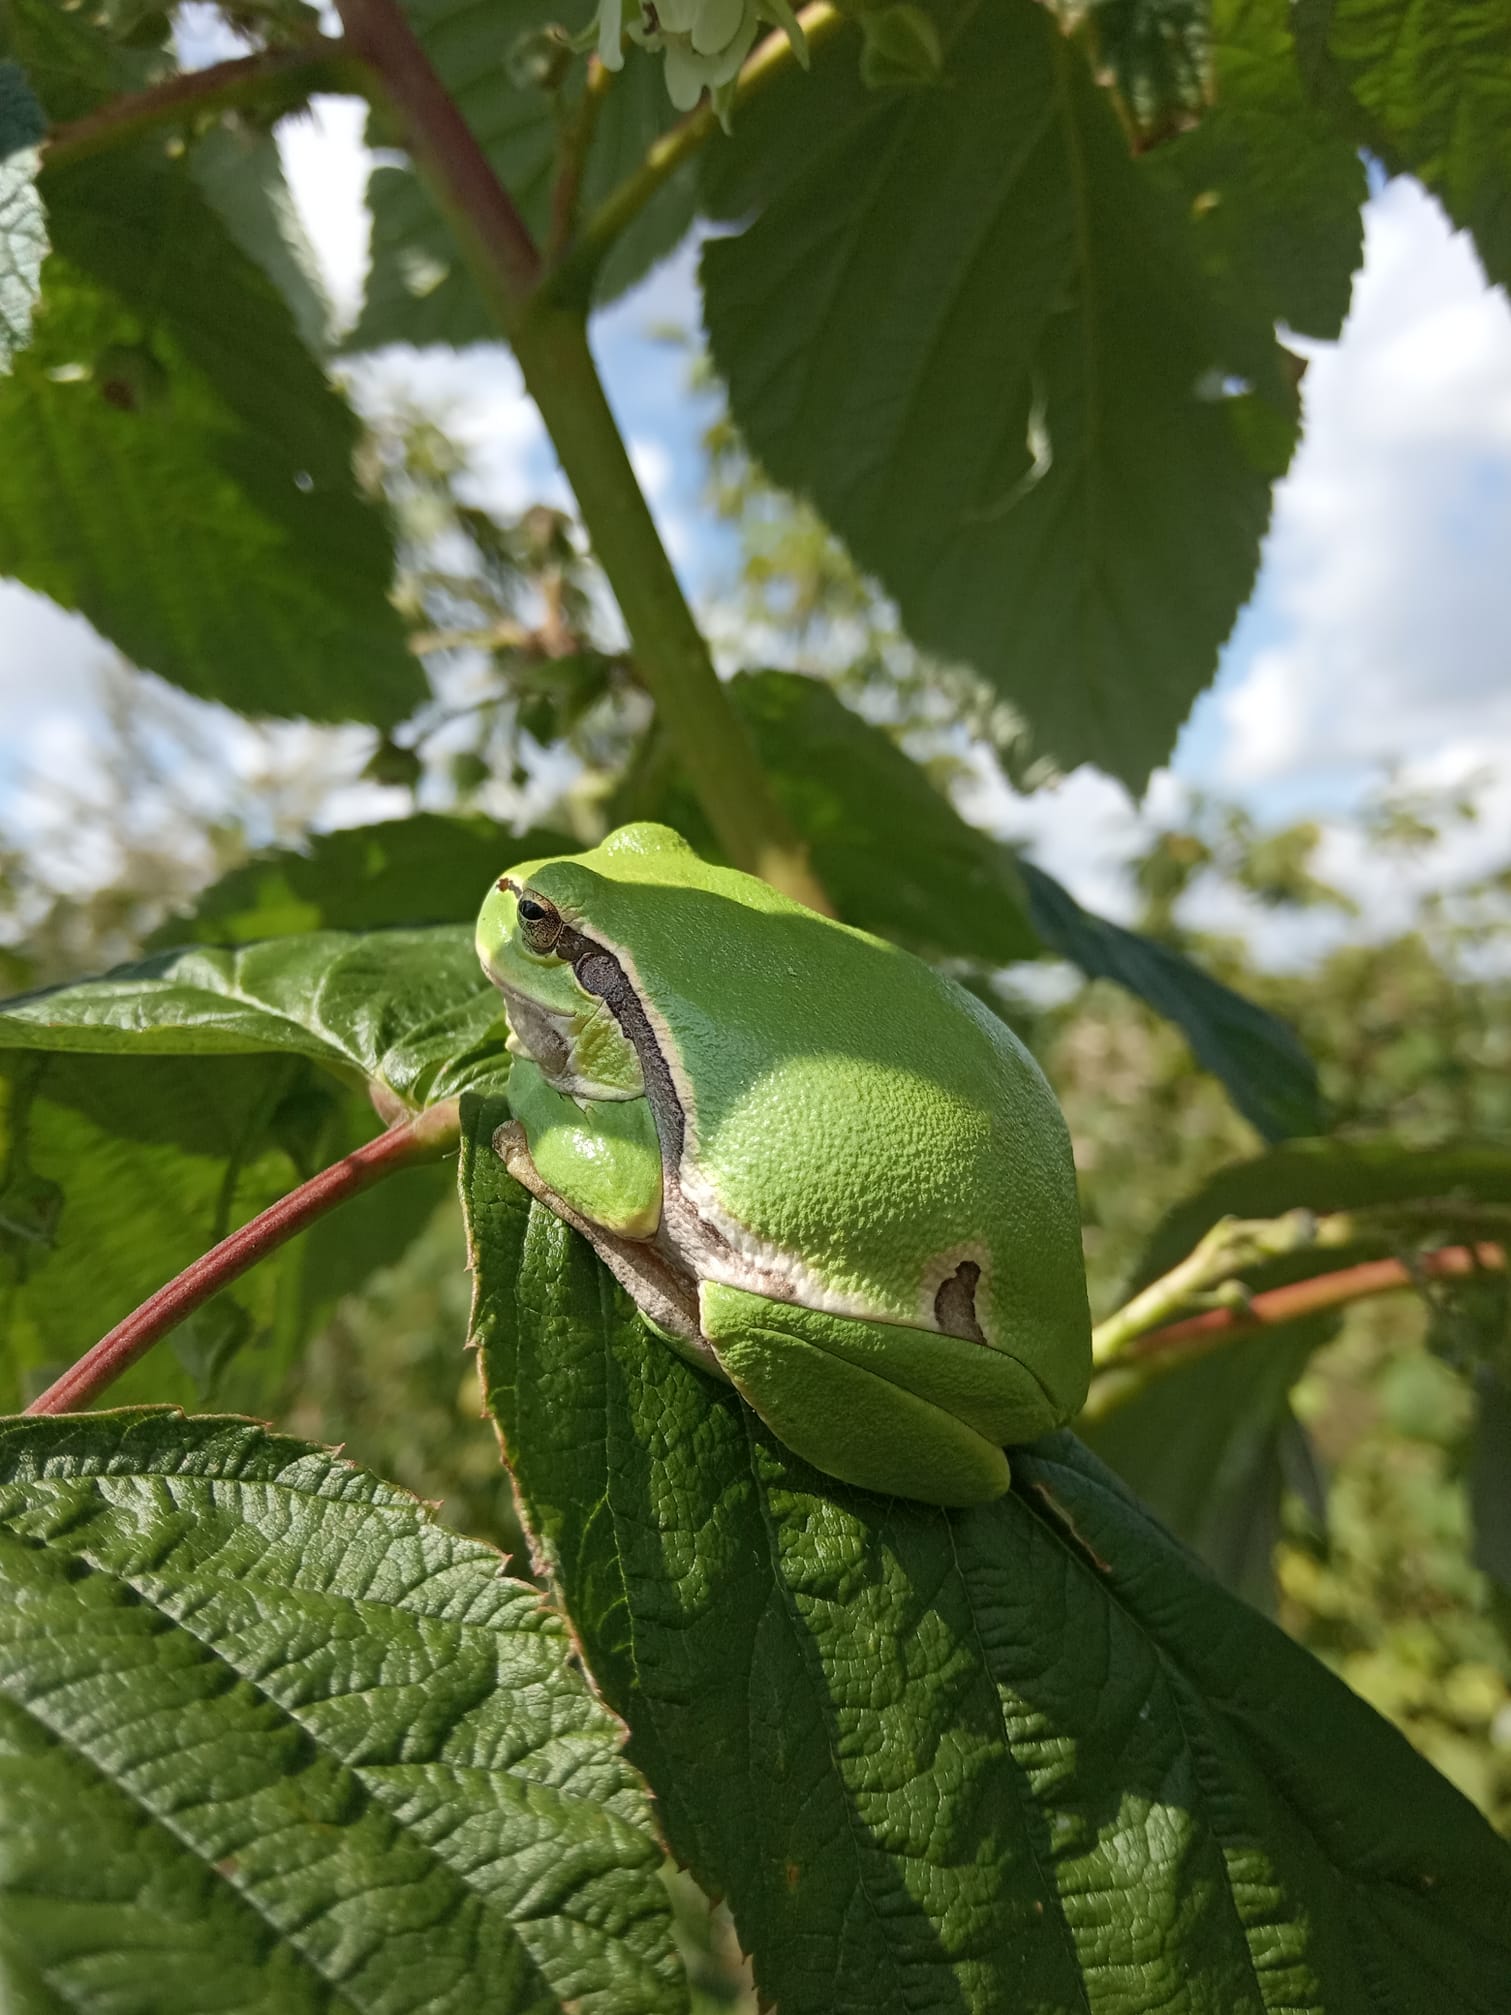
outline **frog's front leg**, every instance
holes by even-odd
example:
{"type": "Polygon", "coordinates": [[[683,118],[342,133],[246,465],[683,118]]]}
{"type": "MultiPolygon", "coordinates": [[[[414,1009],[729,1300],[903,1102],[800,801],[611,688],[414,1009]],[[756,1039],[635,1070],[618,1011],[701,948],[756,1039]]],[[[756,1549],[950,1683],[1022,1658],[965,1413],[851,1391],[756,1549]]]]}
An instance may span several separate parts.
{"type": "Polygon", "coordinates": [[[824,1472],[862,1488],[948,1505],[967,1505],[995,1499],[1009,1487],[1010,1471],[1001,1443],[1031,1438],[1049,1424],[1054,1410],[1037,1379],[1016,1358],[984,1344],[917,1328],[837,1315],[777,1301],[719,1283],[703,1282],[698,1296],[702,1334],[739,1392],[784,1443],[824,1472]]]}

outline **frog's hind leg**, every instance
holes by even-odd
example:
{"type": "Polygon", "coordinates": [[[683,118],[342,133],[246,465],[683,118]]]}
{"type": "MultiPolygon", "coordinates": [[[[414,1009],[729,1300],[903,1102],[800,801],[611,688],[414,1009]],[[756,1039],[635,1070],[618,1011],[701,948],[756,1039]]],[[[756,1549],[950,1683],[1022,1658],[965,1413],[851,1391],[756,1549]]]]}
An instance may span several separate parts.
{"type": "MultiPolygon", "coordinates": [[[[831,1476],[864,1489],[958,1507],[992,1500],[1009,1488],[1010,1470],[1001,1446],[932,1395],[927,1397],[885,1373],[885,1363],[910,1373],[906,1360],[914,1355],[934,1361],[941,1345],[980,1354],[985,1347],[923,1331],[796,1307],[707,1281],[699,1289],[702,1333],[740,1394],[786,1446],[831,1476]]],[[[947,1368],[941,1382],[947,1392],[953,1381],[947,1368]]]]}

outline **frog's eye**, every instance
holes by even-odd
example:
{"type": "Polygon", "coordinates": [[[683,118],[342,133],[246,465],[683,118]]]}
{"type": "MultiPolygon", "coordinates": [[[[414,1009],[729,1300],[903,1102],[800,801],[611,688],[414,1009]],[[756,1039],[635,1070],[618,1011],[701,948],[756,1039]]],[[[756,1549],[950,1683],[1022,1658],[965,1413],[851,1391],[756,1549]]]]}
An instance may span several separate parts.
{"type": "Polygon", "coordinates": [[[516,906],[521,928],[521,935],[529,948],[539,953],[549,952],[556,946],[563,929],[563,919],[555,906],[528,892],[520,896],[516,906]]]}

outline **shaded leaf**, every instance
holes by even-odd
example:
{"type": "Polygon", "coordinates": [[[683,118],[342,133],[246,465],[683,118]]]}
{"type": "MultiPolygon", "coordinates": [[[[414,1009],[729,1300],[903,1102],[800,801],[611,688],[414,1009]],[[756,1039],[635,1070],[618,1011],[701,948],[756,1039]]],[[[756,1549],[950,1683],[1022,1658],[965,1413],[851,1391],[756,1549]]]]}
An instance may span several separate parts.
{"type": "MultiPolygon", "coordinates": [[[[1036,955],[1040,943],[1028,918],[1014,851],[967,823],[893,740],[848,708],[822,680],[786,671],[741,672],[725,687],[783,809],[807,847],[819,878],[845,922],[887,937],[926,957],[1005,963],[1036,955]]],[[[664,817],[710,857],[719,851],[695,795],[679,774],[649,803],[638,802],[623,815],[664,817]]]]}
{"type": "Polygon", "coordinates": [[[1214,0],[1211,22],[1216,102],[1199,124],[1150,157],[1150,168],[1173,179],[1191,201],[1195,242],[1214,278],[1248,298],[1264,303],[1272,316],[1313,337],[1337,338],[1348,310],[1352,276],[1362,255],[1365,172],[1358,150],[1333,117],[1308,97],[1297,62],[1290,0],[1214,0]]]}
{"type": "Polygon", "coordinates": [[[331,313],[320,265],[285,180],[277,145],[270,132],[221,120],[195,143],[190,159],[195,180],[240,250],[263,271],[285,301],[304,346],[318,357],[326,350],[331,313]]]}
{"type": "Polygon", "coordinates": [[[1440,199],[1455,225],[1471,232],[1490,280],[1511,284],[1511,11],[1479,0],[1297,0],[1296,31],[1312,83],[1323,103],[1350,123],[1356,139],[1393,171],[1414,174],[1440,199]]]}
{"type": "Polygon", "coordinates": [[[29,340],[32,314],[40,291],[40,274],[47,247],[46,225],[41,200],[35,186],[45,120],[18,64],[0,60],[0,373],[9,368],[13,359],[29,340]]]}
{"type": "Polygon", "coordinates": [[[1471,1806],[1311,1657],[1218,1587],[1068,1434],[1014,1452],[1015,1489],[994,1504],[955,1514],[839,1488],[785,1453],[745,1408],[652,1338],[582,1242],[515,1189],[490,1148],[502,1107],[468,1104],[463,1179],[477,1282],[474,1323],[527,1525],[556,1579],[587,1661],[657,1796],[673,1849],[731,1908],[763,1993],[789,2015],[883,2015],[917,2008],[1128,2011],[1171,2004],[1228,2015],[1287,2005],[1373,2015],[1385,1981],[1395,2015],[1497,2009],[1511,1954],[1504,1908],[1511,1854],[1471,1806]]]}
{"type": "Polygon", "coordinates": [[[357,496],[351,467],[357,421],[306,352],[273,285],[233,244],[183,164],[141,149],[48,172],[46,184],[53,249],[44,273],[46,308],[36,338],[0,391],[0,569],[87,618],[128,657],[193,692],[249,711],[392,723],[410,711],[426,690],[387,595],[394,553],[384,516],[357,496]]]}
{"type": "Polygon", "coordinates": [[[1191,230],[1163,188],[1131,159],[1113,110],[1046,9],[1029,0],[939,0],[947,73],[939,89],[874,95],[853,80],[854,50],[841,42],[816,60],[814,77],[774,85],[706,164],[705,196],[716,217],[753,224],[706,244],[701,263],[708,334],[739,430],[774,481],[806,495],[897,602],[910,638],[926,650],[975,665],[1030,724],[1036,747],[1066,767],[1090,759],[1138,789],[1166,754],[1252,584],[1273,476],[1290,454],[1293,418],[1265,308],[1234,305],[1205,284],[1191,230]]]}
{"type": "Polygon", "coordinates": [[[469,929],[450,926],[356,936],[328,930],[231,949],[204,948],[164,953],[101,977],[24,996],[0,1006],[0,1048],[130,1055],[242,1055],[270,1051],[311,1058],[347,1078],[381,1087],[415,1110],[496,1079],[503,1067],[498,993],[482,979],[469,929]]]}
{"type": "MultiPolygon", "coordinates": [[[[1269,1552],[1276,1528],[1287,1440],[1295,1433],[1288,1397],[1312,1353],[1338,1331],[1336,1317],[1308,1317],[1229,1342],[1215,1353],[1114,1371],[1097,1387],[1083,1432],[1090,1443],[1164,1520],[1235,1586],[1256,1599],[1267,1586],[1269,1552]]],[[[1130,1293],[1171,1270],[1222,1217],[1267,1218],[1300,1208],[1323,1212],[1410,1201],[1511,1202],[1511,1144],[1465,1142],[1437,1150],[1415,1149],[1396,1141],[1297,1140],[1221,1170],[1158,1225],[1128,1285],[1130,1293]]],[[[1318,1272],[1316,1251],[1303,1247],[1246,1268],[1245,1283],[1256,1292],[1318,1272]]],[[[1380,1248],[1376,1242],[1329,1249],[1329,1264],[1341,1268],[1380,1248]]]]}
{"type": "Polygon", "coordinates": [[[518,836],[491,819],[428,814],[314,836],[306,851],[273,849],[230,871],[199,898],[190,914],[169,919],[154,935],[152,946],[169,947],[191,941],[227,945],[330,928],[368,930],[392,926],[472,922],[492,882],[513,862],[573,851],[579,844],[568,836],[537,828],[518,836]]]}
{"type": "Polygon", "coordinates": [[[1468,1486],[1473,1532],[1471,1555],[1475,1565],[1492,1578],[1504,1591],[1511,1592],[1511,1380],[1489,1366],[1480,1366],[1474,1377],[1477,1414],[1469,1458],[1468,1486]]]}
{"type": "Polygon", "coordinates": [[[1315,1068],[1293,1032],[1274,1015],[1219,982],[1173,948],[1085,911],[1057,881],[1026,860],[1019,864],[1032,918],[1043,943],[1093,977],[1113,979],[1183,1030],[1199,1062],[1223,1083],[1239,1112],[1268,1140],[1319,1131],[1325,1121],[1315,1068]]]}
{"type": "MultiPolygon", "coordinates": [[[[0,1060],[0,1413],[26,1404],[115,1324],[210,1247],[314,1172],[374,1135],[379,1123],[366,1100],[346,1093],[302,1060],[282,1058],[136,1058],[12,1053],[0,1060]]],[[[449,1170],[424,1166],[404,1171],[354,1199],[258,1265],[181,1326],[116,1388],[118,1396],[269,1411],[297,1354],[341,1298],[400,1255],[449,1187],[449,1170]]]]}
{"type": "Polygon", "coordinates": [[[1209,9],[1201,0],[1090,0],[1085,12],[1099,71],[1107,71],[1130,120],[1146,144],[1165,139],[1204,110],[1208,85],[1210,38],[1209,9]]]}
{"type": "MultiPolygon", "coordinates": [[[[517,0],[504,14],[487,0],[405,0],[405,9],[431,60],[539,244],[550,240],[560,121],[577,116],[586,69],[581,57],[570,63],[558,109],[550,89],[527,81],[528,55],[545,28],[563,18],[551,0],[517,0]]],[[[371,175],[372,261],[363,313],[346,346],[359,351],[395,342],[457,346],[503,339],[497,320],[484,304],[462,260],[454,237],[410,169],[378,166],[371,175]]],[[[583,214],[588,213],[639,165],[651,145],[678,117],[666,93],[661,64],[632,49],[598,110],[580,191],[583,214]]],[[[618,241],[597,281],[598,301],[613,299],[676,246],[693,220],[695,181],[691,164],[673,177],[618,241]]]]}
{"type": "Polygon", "coordinates": [[[1077,1425],[1086,1442],[1170,1530],[1194,1549],[1228,1588],[1267,1612],[1273,1603],[1273,1548],[1280,1536],[1280,1499],[1289,1482],[1287,1455],[1301,1431],[1290,1408],[1290,1392],[1311,1357],[1337,1330],[1337,1319],[1314,1317],[1231,1342],[1216,1352],[1133,1374],[1114,1405],[1077,1425]]]}
{"type": "Polygon", "coordinates": [[[417,1501],[331,1455],[245,1423],[150,1413],[11,1423],[0,1429],[0,1624],[0,1955],[66,2005],[141,2015],[208,2005],[281,2014],[339,2008],[395,2015],[488,2009],[658,2015],[686,2006],[647,1798],[619,1751],[617,1729],[574,1670],[569,1637],[531,1588],[503,1579],[495,1552],[438,1528],[417,1501]]]}

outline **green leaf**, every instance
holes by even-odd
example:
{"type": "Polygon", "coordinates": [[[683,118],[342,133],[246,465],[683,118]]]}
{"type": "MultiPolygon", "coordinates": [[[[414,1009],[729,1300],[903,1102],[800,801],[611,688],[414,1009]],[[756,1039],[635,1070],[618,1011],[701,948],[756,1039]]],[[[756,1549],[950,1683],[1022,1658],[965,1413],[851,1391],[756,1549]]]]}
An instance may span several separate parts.
{"type": "Polygon", "coordinates": [[[393,926],[473,922],[491,883],[513,863],[573,851],[579,844],[568,836],[538,828],[519,835],[487,818],[422,815],[314,836],[307,851],[271,850],[232,870],[198,899],[191,914],[170,919],[154,934],[152,949],[194,942],[229,945],[329,928],[368,930],[393,926]]]}
{"type": "Polygon", "coordinates": [[[1129,990],[1183,1030],[1199,1062],[1223,1083],[1239,1112],[1268,1140],[1319,1131],[1325,1121],[1315,1068],[1289,1027],[1264,1009],[1223,985],[1174,949],[1084,910],[1057,881],[1026,860],[1019,865],[1033,921],[1045,946],[1073,962],[1089,976],[1110,979],[1129,990]]]}
{"type": "Polygon", "coordinates": [[[1355,138],[1394,172],[1413,173],[1440,199],[1455,225],[1471,232],[1490,280],[1511,284],[1511,12],[1479,0],[1298,0],[1295,28],[1309,75],[1321,101],[1350,124],[1355,138]]]}
{"type": "Polygon", "coordinates": [[[245,1055],[270,1051],[313,1059],[345,1078],[381,1088],[414,1110],[497,1080],[506,1063],[498,1035],[501,1012],[497,993],[482,977],[468,928],[444,927],[355,935],[328,930],[229,949],[204,948],[164,953],[98,978],[34,993],[0,1005],[0,1049],[146,1055],[245,1055]]]}
{"type": "Polygon", "coordinates": [[[285,301],[304,346],[317,358],[326,351],[331,312],[319,263],[285,181],[277,146],[270,133],[221,120],[196,142],[190,160],[196,182],[241,251],[263,271],[285,301]]]}
{"type": "Polygon", "coordinates": [[[104,17],[97,11],[59,5],[56,0],[0,0],[0,53],[22,63],[52,125],[82,117],[107,97],[144,88],[164,72],[168,65],[161,49],[130,47],[100,31],[104,17]]]}
{"type": "Polygon", "coordinates": [[[575,1671],[571,1641],[534,1589],[503,1578],[498,1554],[440,1529],[416,1500],[331,1455],[244,1422],[147,1413],[9,1423],[0,1433],[0,1967],[49,1997],[23,2006],[109,2008],[125,2015],[210,2007],[295,2015],[303,2011],[584,2011],[584,2015],[669,2015],[687,2006],[647,1795],[619,1751],[619,1731],[575,1671]]]}
{"type": "Polygon", "coordinates": [[[1511,1380],[1488,1366],[1479,1367],[1474,1378],[1477,1412],[1468,1466],[1468,1488],[1473,1531],[1471,1554],[1475,1565],[1492,1578],[1502,1590],[1511,1593],[1511,1380]]]}
{"type": "MultiPolygon", "coordinates": [[[[808,847],[818,876],[845,922],[892,939],[925,957],[1003,964],[1036,955],[1041,947],[1028,915],[1014,851],[967,823],[893,740],[849,709],[824,681],[785,671],[740,673],[725,687],[784,811],[808,847]]],[[[678,773],[652,803],[639,801],[623,815],[664,817],[704,853],[717,854],[716,843],[694,793],[678,773]]]]}
{"type": "MultiPolygon", "coordinates": [[[[516,0],[504,16],[487,0],[405,0],[405,10],[428,55],[538,243],[547,244],[552,230],[560,122],[578,116],[586,67],[580,58],[571,63],[558,105],[550,88],[527,81],[544,29],[563,18],[551,0],[516,0]]],[[[502,332],[478,293],[450,231],[410,169],[380,165],[371,176],[372,256],[365,306],[346,346],[360,351],[395,342],[454,345],[501,340],[502,332]]],[[[678,117],[666,93],[661,64],[632,49],[598,110],[580,189],[580,209],[585,216],[640,164],[648,150],[678,117]]],[[[615,298],[676,246],[692,223],[696,173],[691,163],[674,175],[615,245],[595,284],[599,303],[615,298]]]]}
{"type": "Polygon", "coordinates": [[[1196,1552],[1228,1588],[1267,1612],[1274,1602],[1273,1549],[1280,1536],[1281,1494],[1291,1480],[1287,1465],[1298,1454],[1308,1461],[1307,1443],[1290,1407],[1290,1393],[1312,1355],[1337,1331],[1336,1318],[1313,1317],[1228,1343],[1222,1349],[1172,1365],[1128,1374],[1129,1383],[1105,1409],[1077,1424],[1084,1439],[1165,1525],[1196,1552]]]}
{"type": "Polygon", "coordinates": [[[1234,305],[1204,282],[1193,232],[1164,188],[1132,161],[1113,110],[1047,9],[1027,0],[940,0],[947,73],[939,89],[875,96],[853,81],[854,49],[840,42],[818,56],[813,79],[784,80],[742,115],[732,145],[708,156],[705,194],[714,216],[753,223],[703,249],[706,327],[737,425],[773,480],[806,495],[897,602],[910,637],[929,652],[975,665],[1030,723],[1037,748],[1067,768],[1090,759],[1138,789],[1168,752],[1252,583],[1269,505],[1269,479],[1290,454],[1293,410],[1264,304],[1234,305]]]}
{"type": "Polygon", "coordinates": [[[1170,178],[1191,202],[1195,240],[1210,273],[1240,295],[1263,302],[1274,317],[1311,337],[1337,338],[1348,310],[1353,273],[1363,252],[1362,206],[1367,192],[1363,161],[1348,135],[1305,91],[1297,60],[1290,0],[1214,0],[1211,25],[1217,103],[1196,126],[1151,156],[1151,169],[1170,178]]]}
{"type": "Polygon", "coordinates": [[[48,172],[46,183],[53,244],[36,338],[0,391],[0,569],[87,618],[138,665],[245,711],[391,723],[408,714],[426,690],[387,595],[394,554],[385,518],[357,496],[351,470],[357,422],[307,353],[274,286],[233,243],[197,188],[190,168],[144,150],[48,172]]]}
{"type": "MultiPolygon", "coordinates": [[[[26,1404],[119,1321],[198,1257],[312,1173],[373,1136],[379,1123],[366,1099],[345,1093],[304,1061],[273,1056],[211,1059],[12,1053],[0,1059],[0,1413],[26,1404]]],[[[341,1297],[400,1255],[446,1191],[449,1173],[439,1166],[405,1170],[352,1201],[258,1265],[186,1322],[117,1388],[118,1396],[269,1411],[292,1363],[341,1297]]]]}
{"type": "Polygon", "coordinates": [[[46,225],[41,200],[35,187],[45,122],[19,65],[6,61],[0,63],[0,373],[7,369],[29,339],[32,314],[40,292],[40,274],[47,247],[46,225]]]}
{"type": "Polygon", "coordinates": [[[1492,2014],[1511,1963],[1506,1911],[1511,1853],[1470,1805],[1310,1656],[1217,1586],[1068,1434],[1014,1452],[1015,1489],[992,1505],[954,1514],[839,1488],[786,1454],[744,1407],[650,1335],[577,1236],[523,1199],[490,1149],[502,1106],[468,1105],[463,1166],[486,1383],[509,1453],[523,1515],[553,1575],[598,1688],[631,1729],[630,1754],[651,1782],[674,1852],[731,1905],[762,1994],[789,2015],[887,2015],[916,2008],[1133,2011],[1175,2005],[1222,2015],[1304,2005],[1331,2015],[1492,2014]]]}

